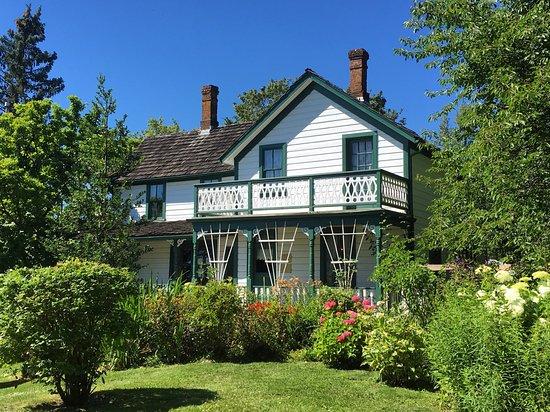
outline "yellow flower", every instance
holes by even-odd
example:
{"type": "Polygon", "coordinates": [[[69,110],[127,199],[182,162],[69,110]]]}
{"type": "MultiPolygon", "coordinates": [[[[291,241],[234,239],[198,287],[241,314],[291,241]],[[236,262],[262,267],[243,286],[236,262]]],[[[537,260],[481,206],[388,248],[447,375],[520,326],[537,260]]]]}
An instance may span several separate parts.
{"type": "Polygon", "coordinates": [[[511,286],[511,288],[512,288],[520,290],[527,290],[529,289],[529,285],[527,283],[523,282],[518,282],[511,286]]]}
{"type": "Polygon", "coordinates": [[[514,279],[513,278],[509,271],[504,270],[500,270],[496,272],[494,276],[497,281],[501,283],[507,283],[512,281],[514,279]]]}
{"type": "Polygon", "coordinates": [[[522,276],[519,280],[522,282],[528,282],[532,280],[532,278],[524,276],[523,278],[522,276]]]}
{"type": "Polygon", "coordinates": [[[492,268],[486,265],[482,265],[475,269],[475,274],[479,275],[480,274],[484,274],[489,272],[493,269],[492,268]]]}
{"type": "Polygon", "coordinates": [[[537,271],[532,274],[533,279],[548,280],[550,279],[550,275],[548,272],[544,271],[537,271]]]}

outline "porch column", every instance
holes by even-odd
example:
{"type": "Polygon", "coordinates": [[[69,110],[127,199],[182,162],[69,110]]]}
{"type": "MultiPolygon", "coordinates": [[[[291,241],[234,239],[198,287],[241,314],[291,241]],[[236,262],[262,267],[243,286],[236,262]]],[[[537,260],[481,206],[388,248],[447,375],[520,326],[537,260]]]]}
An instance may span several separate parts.
{"type": "Polygon", "coordinates": [[[198,274],[197,265],[198,264],[197,257],[197,234],[195,230],[193,230],[192,235],[192,280],[196,280],[198,278],[198,274]]]}
{"type": "MultiPolygon", "coordinates": [[[[375,238],[375,265],[378,266],[380,262],[380,258],[382,247],[382,234],[380,224],[376,224],[374,229],[375,233],[374,232],[375,238]]],[[[382,296],[382,292],[380,284],[376,282],[375,300],[381,300],[382,296]]]]}
{"type": "Polygon", "coordinates": [[[308,227],[307,232],[309,251],[309,270],[310,280],[313,281],[315,280],[315,274],[314,253],[314,248],[315,232],[314,228],[309,228],[308,227]]]}
{"type": "Polygon", "coordinates": [[[252,281],[253,263],[252,258],[253,260],[253,234],[252,230],[245,230],[244,235],[246,239],[247,245],[247,260],[246,281],[247,289],[251,291],[252,285],[252,281]]]}

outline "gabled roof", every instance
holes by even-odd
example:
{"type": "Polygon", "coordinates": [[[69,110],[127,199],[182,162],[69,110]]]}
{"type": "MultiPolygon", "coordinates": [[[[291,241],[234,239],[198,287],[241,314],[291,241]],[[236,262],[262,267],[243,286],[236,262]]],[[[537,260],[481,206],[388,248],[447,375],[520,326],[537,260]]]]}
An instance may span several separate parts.
{"type": "Polygon", "coordinates": [[[310,69],[306,69],[305,73],[300,76],[291,86],[287,92],[257,121],[237,140],[227,150],[221,157],[221,161],[227,165],[232,165],[235,159],[242,151],[246,152],[256,141],[264,136],[301,101],[314,89],[354,113],[379,129],[384,131],[391,136],[399,140],[406,140],[416,144],[421,141],[419,135],[413,131],[399,124],[376,111],[365,103],[358,100],[320,76],[310,69]]]}
{"type": "Polygon", "coordinates": [[[238,124],[228,125],[212,129],[208,134],[202,134],[197,130],[191,132],[157,136],[145,138],[137,150],[137,154],[140,158],[139,164],[130,172],[121,178],[124,180],[130,180],[134,182],[153,180],[182,180],[217,174],[232,174],[233,170],[232,166],[224,164],[219,161],[221,155],[251,126],[251,122],[238,124]]]}

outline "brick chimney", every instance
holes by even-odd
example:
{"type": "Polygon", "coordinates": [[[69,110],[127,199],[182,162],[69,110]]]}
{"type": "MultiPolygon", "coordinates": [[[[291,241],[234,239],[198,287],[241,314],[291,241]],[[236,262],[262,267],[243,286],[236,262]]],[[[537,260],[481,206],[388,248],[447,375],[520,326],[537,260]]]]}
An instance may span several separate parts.
{"type": "Polygon", "coordinates": [[[218,96],[219,90],[217,86],[211,85],[206,85],[202,87],[202,114],[200,126],[201,131],[208,132],[210,129],[218,127],[217,112],[218,100],[218,96]]]}
{"type": "Polygon", "coordinates": [[[367,62],[369,58],[368,52],[365,49],[361,48],[359,49],[353,49],[348,52],[349,62],[350,78],[348,90],[349,94],[361,101],[368,101],[369,97],[367,90],[367,62]]]}

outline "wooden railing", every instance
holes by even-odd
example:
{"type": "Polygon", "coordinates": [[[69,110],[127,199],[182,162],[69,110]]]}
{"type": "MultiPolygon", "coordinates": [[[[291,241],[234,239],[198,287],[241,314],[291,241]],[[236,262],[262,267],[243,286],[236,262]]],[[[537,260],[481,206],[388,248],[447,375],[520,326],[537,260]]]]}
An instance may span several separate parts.
{"type": "Polygon", "coordinates": [[[264,179],[245,181],[230,181],[195,185],[195,216],[222,215],[247,215],[269,211],[279,211],[280,214],[294,212],[310,212],[328,210],[341,210],[351,206],[382,207],[390,207],[406,213],[408,206],[409,181],[405,178],[383,170],[346,172],[306,176],[264,179]]]}

